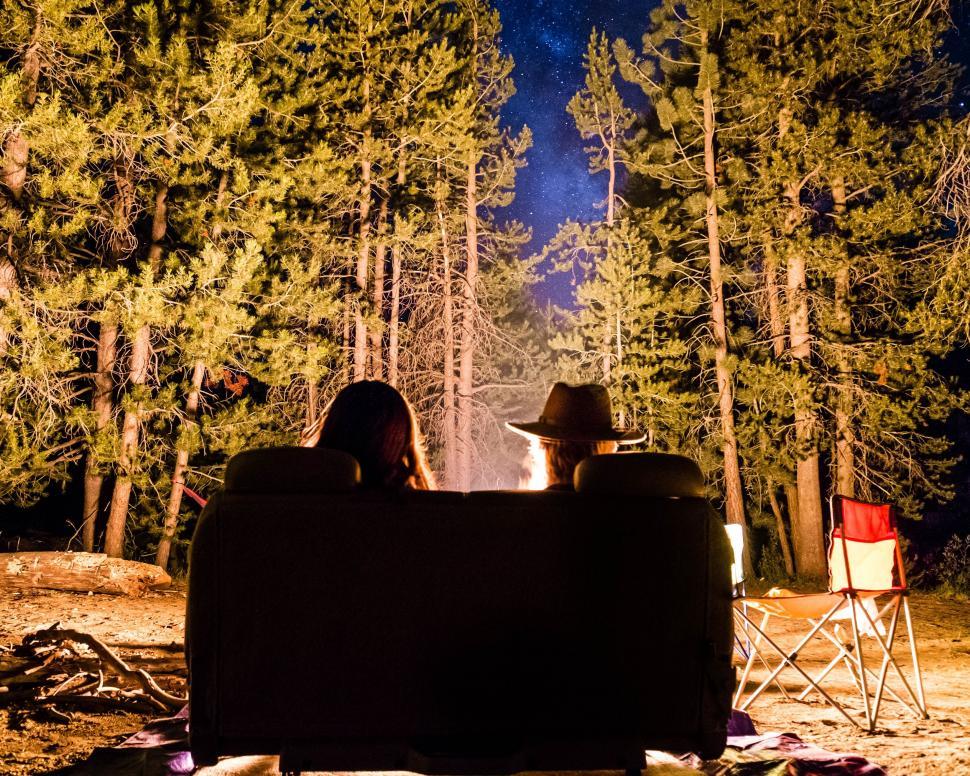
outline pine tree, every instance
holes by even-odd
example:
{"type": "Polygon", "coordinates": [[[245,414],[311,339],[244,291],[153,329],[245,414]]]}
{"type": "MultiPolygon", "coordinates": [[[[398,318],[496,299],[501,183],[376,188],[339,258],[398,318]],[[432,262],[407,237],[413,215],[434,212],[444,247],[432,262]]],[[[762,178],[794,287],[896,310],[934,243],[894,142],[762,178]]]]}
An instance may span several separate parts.
{"type": "Polygon", "coordinates": [[[6,414],[4,464],[7,482],[27,481],[34,466],[40,478],[37,487],[24,488],[18,496],[23,499],[42,493],[42,482],[64,478],[66,465],[76,459],[86,431],[107,423],[104,410],[95,421],[74,406],[89,353],[72,347],[72,335],[86,330],[85,285],[63,279],[90,265],[116,233],[113,221],[100,206],[100,171],[113,157],[103,126],[110,121],[111,98],[107,86],[115,72],[116,45],[108,32],[121,6],[106,2],[95,11],[86,3],[60,1],[0,7],[0,45],[6,53],[0,80],[0,120],[3,140],[0,179],[0,306],[0,354],[8,377],[0,401],[0,410],[6,414]],[[45,369],[39,359],[43,353],[50,361],[45,369]]]}
{"type": "Polygon", "coordinates": [[[684,219],[686,241],[680,247],[690,256],[690,263],[701,263],[709,291],[708,309],[709,333],[713,355],[726,514],[728,522],[746,526],[746,522],[736,427],[735,386],[729,343],[727,284],[725,276],[721,210],[725,199],[719,193],[724,177],[718,139],[725,129],[719,127],[721,98],[719,53],[723,44],[725,3],[718,0],[687,3],[664,3],[651,14],[651,25],[644,37],[644,53],[638,57],[624,44],[618,44],[617,53],[623,75],[641,87],[656,111],[656,122],[637,138],[635,172],[668,188],[681,202],[667,211],[676,219],[684,219]],[[691,247],[699,243],[705,246],[702,254],[691,247]],[[703,223],[703,231],[698,235],[697,224],[703,223]]]}
{"type": "Polygon", "coordinates": [[[500,258],[500,244],[515,239],[516,225],[505,228],[495,223],[492,211],[512,203],[516,170],[524,164],[524,155],[531,143],[531,134],[526,127],[515,135],[500,126],[500,111],[515,91],[511,75],[514,62],[500,50],[501,22],[497,11],[479,0],[469,0],[463,10],[467,16],[469,48],[466,67],[466,78],[475,109],[465,164],[464,212],[465,218],[465,263],[462,281],[461,331],[459,345],[458,411],[457,415],[458,489],[465,491],[472,489],[473,470],[481,470],[481,464],[473,459],[476,448],[475,429],[481,426],[482,414],[475,399],[477,374],[481,363],[480,354],[488,348],[489,314],[480,301],[481,272],[500,258]]]}
{"type": "MultiPolygon", "coordinates": [[[[618,201],[619,175],[626,164],[624,145],[634,121],[634,114],[624,103],[615,84],[616,65],[606,36],[593,28],[584,59],[586,75],[584,88],[572,97],[567,107],[582,138],[593,143],[585,149],[589,157],[589,173],[607,172],[608,177],[606,202],[604,248],[608,257],[611,252],[618,201]]],[[[623,341],[622,336],[623,322],[619,308],[612,317],[604,320],[602,368],[604,382],[610,384],[614,357],[618,370],[622,362],[623,341]]]]}
{"type": "MultiPolygon", "coordinates": [[[[915,493],[940,496],[941,447],[920,428],[949,413],[954,398],[924,360],[935,346],[913,334],[908,318],[919,295],[927,246],[940,236],[925,203],[932,164],[932,108],[947,91],[948,64],[932,53],[944,20],[934,12],[909,16],[906,25],[888,26],[877,20],[882,11],[837,3],[824,18],[807,9],[740,7],[725,58],[735,119],[749,129],[730,140],[735,157],[745,160],[750,176],[739,217],[752,263],[761,264],[765,302],[762,310],[771,356],[782,368],[762,367],[761,374],[785,380],[793,401],[795,436],[788,447],[796,457],[797,509],[789,496],[797,565],[802,573],[821,574],[824,570],[820,468],[830,460],[835,491],[900,501],[912,512],[915,493]],[[784,292],[775,273],[787,272],[784,292]],[[899,110],[900,94],[912,111],[899,110]],[[787,336],[781,321],[787,305],[787,336]]],[[[777,437],[751,449],[757,469],[763,468],[757,452],[777,445],[777,437]]],[[[781,519],[770,477],[767,483],[777,521],[781,519]]],[[[783,428],[789,412],[771,411],[783,428]]],[[[751,396],[764,392],[763,381],[752,384],[751,396]]]]}

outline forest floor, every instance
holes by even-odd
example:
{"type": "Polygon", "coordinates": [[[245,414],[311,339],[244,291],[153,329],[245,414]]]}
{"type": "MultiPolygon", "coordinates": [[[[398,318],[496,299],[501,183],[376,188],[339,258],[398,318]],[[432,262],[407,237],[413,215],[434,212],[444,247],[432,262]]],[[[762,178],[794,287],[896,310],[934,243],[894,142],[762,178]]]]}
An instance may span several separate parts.
{"type": "MultiPolygon", "coordinates": [[[[877,733],[869,734],[854,728],[832,708],[820,702],[801,703],[784,699],[777,691],[767,693],[749,709],[759,733],[790,732],[813,744],[834,751],[861,754],[896,775],[943,774],[970,774],[970,605],[925,594],[913,594],[912,605],[930,714],[930,720],[916,720],[895,703],[884,704],[877,733]]],[[[176,589],[135,599],[45,591],[18,594],[0,590],[0,645],[13,645],[30,633],[58,622],[63,627],[91,633],[115,649],[125,660],[152,673],[167,691],[182,694],[186,691],[183,657],[185,589],[176,589]]],[[[41,721],[18,710],[0,706],[0,774],[12,776],[43,774],[87,757],[94,748],[114,745],[141,728],[147,719],[146,715],[123,713],[90,714],[76,711],[70,723],[41,721]]],[[[848,675],[834,677],[833,689],[837,698],[851,698],[848,675]]],[[[809,666],[823,666],[825,661],[817,647],[802,653],[809,666]]],[[[259,767],[254,772],[273,772],[259,767]]]]}

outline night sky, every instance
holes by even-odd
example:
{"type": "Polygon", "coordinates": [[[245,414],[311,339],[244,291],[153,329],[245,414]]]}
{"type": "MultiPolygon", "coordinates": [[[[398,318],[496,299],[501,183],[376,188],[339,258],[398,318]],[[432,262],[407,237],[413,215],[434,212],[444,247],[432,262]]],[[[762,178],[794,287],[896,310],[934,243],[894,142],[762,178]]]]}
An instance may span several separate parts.
{"type": "MultiPolygon", "coordinates": [[[[581,138],[565,108],[574,93],[581,88],[584,78],[582,63],[591,29],[595,26],[613,38],[622,36],[638,50],[653,3],[645,0],[495,0],[503,22],[503,46],[517,64],[513,75],[517,91],[504,110],[504,119],[515,131],[525,123],[533,130],[533,146],[527,154],[528,166],[518,172],[515,202],[498,217],[519,220],[533,230],[533,241],[522,251],[526,255],[539,250],[568,218],[583,220],[599,216],[594,205],[605,197],[606,173],[590,176],[581,138]]],[[[565,277],[560,275],[536,290],[538,298],[566,306],[571,303],[571,290],[565,277]]]]}

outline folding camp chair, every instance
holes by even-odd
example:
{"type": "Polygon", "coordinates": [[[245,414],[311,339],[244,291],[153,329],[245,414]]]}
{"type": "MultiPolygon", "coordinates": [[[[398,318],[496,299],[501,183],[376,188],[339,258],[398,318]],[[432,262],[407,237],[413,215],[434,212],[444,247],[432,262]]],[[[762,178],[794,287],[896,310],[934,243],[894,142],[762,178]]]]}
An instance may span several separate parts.
{"type": "Polygon", "coordinates": [[[739,598],[735,605],[736,616],[750,638],[750,648],[733,704],[744,711],[788,667],[800,675],[806,686],[797,697],[801,701],[815,690],[853,724],[873,732],[884,693],[900,703],[918,718],[928,719],[908,599],[908,591],[893,506],[885,504],[871,504],[835,495],[830,502],[832,521],[829,548],[829,590],[821,593],[801,594],[775,588],[763,596],[739,598]],[[845,666],[862,699],[864,725],[822,687],[823,682],[840,663],[845,666]],[[799,653],[818,635],[834,646],[834,657],[813,677],[798,663],[799,653]],[[804,621],[809,628],[792,649],[786,649],[767,631],[772,617],[804,621]],[[912,685],[893,653],[901,612],[905,623],[912,660],[912,685]],[[744,699],[745,689],[756,660],[766,665],[776,654],[781,658],[759,685],[744,699]],[[882,660],[877,674],[868,664],[863,649],[863,636],[872,637],[882,660]],[[851,641],[842,640],[837,619],[851,622],[851,641]],[[902,686],[898,693],[887,682],[891,668],[902,686]],[[759,624],[750,613],[751,609],[762,614],[759,624]]]}

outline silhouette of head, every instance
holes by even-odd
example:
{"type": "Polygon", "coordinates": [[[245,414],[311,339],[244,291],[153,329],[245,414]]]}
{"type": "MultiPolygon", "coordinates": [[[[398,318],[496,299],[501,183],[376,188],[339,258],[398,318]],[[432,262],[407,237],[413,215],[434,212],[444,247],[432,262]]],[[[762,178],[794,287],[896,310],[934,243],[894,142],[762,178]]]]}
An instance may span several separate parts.
{"type": "Polygon", "coordinates": [[[365,487],[431,489],[435,488],[433,477],[425,462],[421,437],[413,411],[403,396],[393,386],[377,381],[361,381],[349,385],[339,392],[330,405],[321,429],[317,446],[340,450],[355,456],[361,467],[362,483],[365,487]]]}

